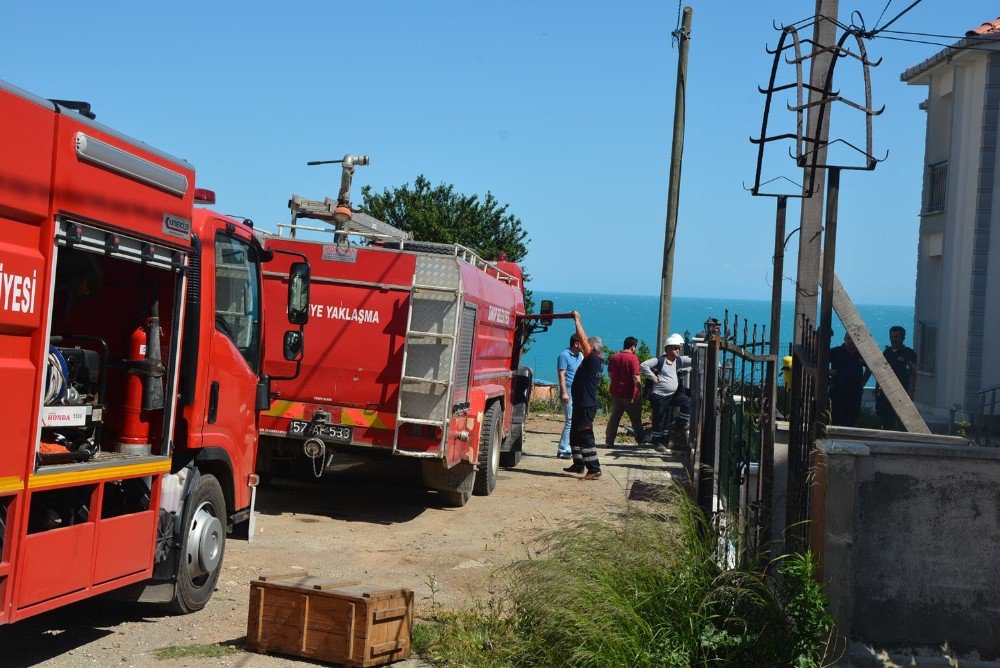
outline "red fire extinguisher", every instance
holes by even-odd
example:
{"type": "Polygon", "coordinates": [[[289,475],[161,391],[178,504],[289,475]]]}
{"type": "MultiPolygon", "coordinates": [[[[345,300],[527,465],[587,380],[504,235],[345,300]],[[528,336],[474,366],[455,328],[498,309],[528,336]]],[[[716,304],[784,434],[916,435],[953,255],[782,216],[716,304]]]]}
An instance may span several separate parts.
{"type": "Polygon", "coordinates": [[[158,305],[155,300],[150,310],[150,317],[133,331],[129,338],[128,355],[125,364],[127,371],[118,438],[119,451],[140,450],[148,451],[150,444],[150,412],[163,409],[163,393],[162,380],[165,370],[160,358],[162,332],[159,324],[158,305]]]}

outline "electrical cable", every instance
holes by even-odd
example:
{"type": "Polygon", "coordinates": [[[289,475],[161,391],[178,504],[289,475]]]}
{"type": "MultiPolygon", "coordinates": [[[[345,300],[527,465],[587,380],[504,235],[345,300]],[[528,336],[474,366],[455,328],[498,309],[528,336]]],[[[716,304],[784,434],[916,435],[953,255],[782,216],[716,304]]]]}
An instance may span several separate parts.
{"type": "Polygon", "coordinates": [[[871,38],[875,36],[880,32],[885,30],[899,19],[921,3],[923,0],[914,0],[914,1],[885,24],[879,29],[873,30],[870,34],[871,38]]]}

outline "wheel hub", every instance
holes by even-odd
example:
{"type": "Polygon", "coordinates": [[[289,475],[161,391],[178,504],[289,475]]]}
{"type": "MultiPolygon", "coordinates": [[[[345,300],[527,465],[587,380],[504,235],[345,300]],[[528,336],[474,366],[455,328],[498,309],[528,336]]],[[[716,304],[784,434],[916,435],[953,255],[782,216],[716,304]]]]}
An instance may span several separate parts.
{"type": "Polygon", "coordinates": [[[196,578],[212,572],[217,568],[221,559],[224,539],[224,528],[221,522],[215,515],[213,505],[206,501],[197,508],[192,518],[187,544],[187,565],[191,577],[196,578]]]}

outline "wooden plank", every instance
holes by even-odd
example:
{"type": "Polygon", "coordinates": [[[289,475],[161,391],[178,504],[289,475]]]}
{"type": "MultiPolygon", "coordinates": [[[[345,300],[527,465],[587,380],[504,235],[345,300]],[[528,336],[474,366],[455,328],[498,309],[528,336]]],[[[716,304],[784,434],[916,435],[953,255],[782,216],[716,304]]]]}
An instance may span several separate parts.
{"type": "Polygon", "coordinates": [[[312,589],[321,591],[324,590],[337,589],[345,587],[358,585],[360,583],[356,581],[346,581],[342,582],[333,582],[316,584],[312,585],[312,589]]]}
{"type": "Polygon", "coordinates": [[[402,641],[389,641],[376,644],[371,647],[371,655],[374,657],[392,652],[402,648],[404,645],[402,641]]]}
{"type": "Polygon", "coordinates": [[[373,613],[373,621],[378,622],[386,620],[397,619],[405,617],[408,611],[406,606],[392,608],[381,610],[375,610],[373,613]]]}
{"type": "Polygon", "coordinates": [[[931,434],[925,422],[884,357],[882,349],[878,346],[838,277],[834,275],[833,307],[845,328],[853,340],[858,350],[907,432],[922,434],[931,434]]]}
{"type": "Polygon", "coordinates": [[[257,587],[251,586],[249,603],[247,639],[254,647],[260,642],[261,636],[260,637],[262,623],[263,603],[264,591],[257,587]]]}
{"type": "Polygon", "coordinates": [[[270,575],[262,575],[258,577],[258,580],[262,582],[272,582],[294,578],[307,578],[311,577],[309,573],[304,571],[292,571],[292,572],[270,575]]]}

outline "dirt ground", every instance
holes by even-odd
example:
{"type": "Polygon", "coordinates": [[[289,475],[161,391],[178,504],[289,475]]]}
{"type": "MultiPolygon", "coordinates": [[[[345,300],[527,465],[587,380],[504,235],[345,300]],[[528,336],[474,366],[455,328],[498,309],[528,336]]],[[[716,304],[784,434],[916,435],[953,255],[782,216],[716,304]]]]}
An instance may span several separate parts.
{"type": "MultiPolygon", "coordinates": [[[[168,616],[155,607],[98,599],[83,602],[0,629],[0,664],[7,666],[37,665],[52,666],[294,666],[303,662],[242,651],[219,658],[156,659],[153,652],[164,647],[222,643],[241,648],[246,629],[249,582],[258,575],[300,569],[336,580],[353,580],[389,587],[413,588],[418,614],[433,602],[456,606],[480,591],[491,569],[527,554],[538,535],[576,517],[613,512],[627,503],[629,489],[636,479],[659,485],[684,474],[679,458],[637,447],[622,433],[620,447],[599,450],[605,474],[601,480],[588,482],[561,470],[568,463],[555,457],[562,416],[534,416],[528,423],[524,456],[516,469],[502,469],[495,492],[490,497],[473,497],[463,509],[439,508],[433,493],[422,489],[412,471],[365,467],[328,475],[318,482],[277,479],[258,495],[257,535],[252,543],[229,540],[217,591],[204,611],[188,616],[168,616]]],[[[415,660],[395,665],[422,665],[415,660]]]]}

